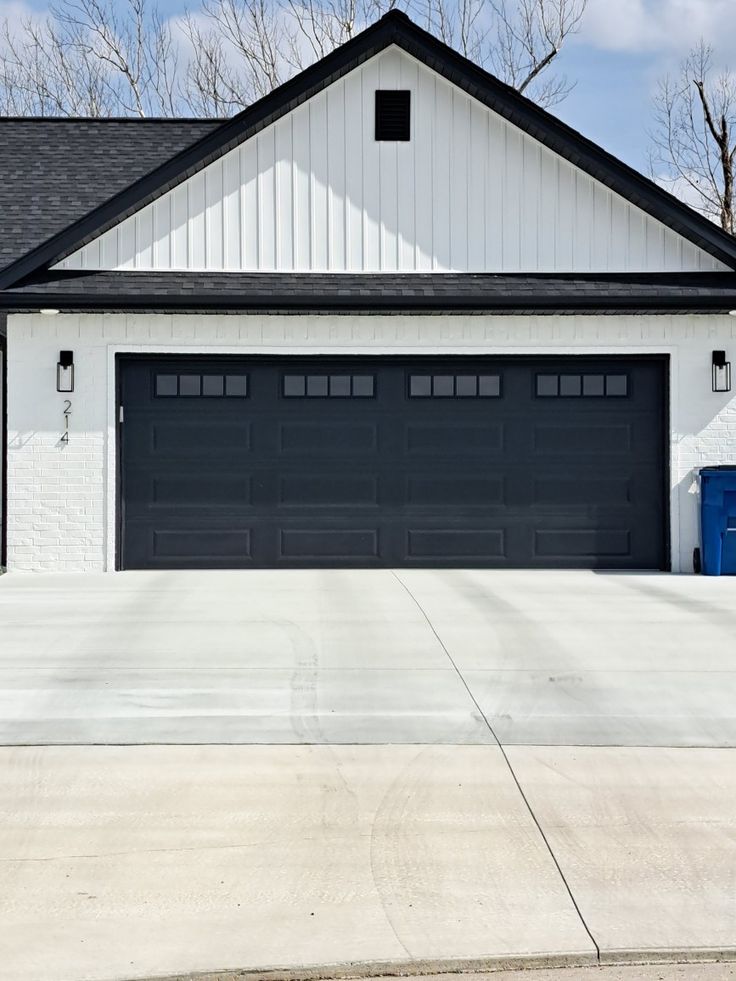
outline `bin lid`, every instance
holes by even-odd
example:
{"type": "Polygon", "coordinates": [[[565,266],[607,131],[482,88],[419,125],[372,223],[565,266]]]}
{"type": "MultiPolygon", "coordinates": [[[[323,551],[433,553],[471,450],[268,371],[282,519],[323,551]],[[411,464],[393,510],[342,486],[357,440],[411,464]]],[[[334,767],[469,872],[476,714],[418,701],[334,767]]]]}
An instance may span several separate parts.
{"type": "Polygon", "coordinates": [[[729,472],[736,472],[736,464],[731,464],[729,465],[717,465],[701,468],[699,472],[701,475],[710,473],[729,472]]]}

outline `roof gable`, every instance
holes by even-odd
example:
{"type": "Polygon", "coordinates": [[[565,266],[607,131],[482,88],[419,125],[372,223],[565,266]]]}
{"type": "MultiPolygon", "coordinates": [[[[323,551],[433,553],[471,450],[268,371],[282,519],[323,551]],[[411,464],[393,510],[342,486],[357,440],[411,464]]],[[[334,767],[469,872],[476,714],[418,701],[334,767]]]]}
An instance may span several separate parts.
{"type": "MultiPolygon", "coordinates": [[[[154,171],[18,261],[0,279],[2,287],[62,259],[218,159],[393,44],[461,90],[603,185],[701,250],[731,267],[736,267],[736,240],[627,166],[413,24],[403,14],[393,11],[355,38],[154,171]]],[[[721,268],[720,264],[706,264],[706,268],[721,268]]]]}
{"type": "Polygon", "coordinates": [[[65,259],[56,268],[71,270],[293,272],[544,272],[713,271],[724,268],[719,261],[569,163],[396,46],[392,45],[65,259]],[[374,133],[375,91],[397,88],[410,92],[411,140],[379,142],[374,133]]]}

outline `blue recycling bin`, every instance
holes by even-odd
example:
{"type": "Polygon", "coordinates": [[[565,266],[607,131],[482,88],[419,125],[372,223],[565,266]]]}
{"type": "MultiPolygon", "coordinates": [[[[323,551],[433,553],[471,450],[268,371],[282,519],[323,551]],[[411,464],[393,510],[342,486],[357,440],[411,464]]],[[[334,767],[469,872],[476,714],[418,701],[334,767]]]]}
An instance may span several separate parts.
{"type": "Polygon", "coordinates": [[[736,466],[719,466],[706,468],[700,470],[701,508],[702,571],[706,575],[736,575],[736,466]]]}

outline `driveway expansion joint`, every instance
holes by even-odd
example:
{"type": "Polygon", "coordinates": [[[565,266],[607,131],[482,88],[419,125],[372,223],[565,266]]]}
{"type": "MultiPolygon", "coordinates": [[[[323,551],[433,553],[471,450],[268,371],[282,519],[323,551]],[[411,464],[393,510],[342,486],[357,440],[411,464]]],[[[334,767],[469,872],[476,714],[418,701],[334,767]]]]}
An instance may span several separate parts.
{"type": "Polygon", "coordinates": [[[562,881],[580,921],[596,951],[596,959],[600,964],[601,956],[601,949],[585,919],[549,840],[522,787],[506,752],[487,716],[472,691],[467,681],[425,610],[414,594],[394,569],[390,572],[403,588],[419,610],[444,652],[486,726],[502,756],[528,812],[538,831],[562,881]]]}

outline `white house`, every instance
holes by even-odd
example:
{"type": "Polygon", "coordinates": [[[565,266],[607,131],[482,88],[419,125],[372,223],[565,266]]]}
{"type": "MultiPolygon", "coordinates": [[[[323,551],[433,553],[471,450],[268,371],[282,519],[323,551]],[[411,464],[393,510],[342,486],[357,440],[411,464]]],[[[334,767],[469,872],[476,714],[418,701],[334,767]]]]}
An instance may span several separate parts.
{"type": "Polygon", "coordinates": [[[691,571],[698,540],[698,468],[736,461],[736,402],[724,363],[736,348],[736,240],[580,135],[420,29],[396,11],[230,121],[3,120],[0,300],[6,321],[7,466],[4,494],[6,564],[12,571],[323,566],[578,567],[691,571]]]}

